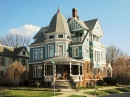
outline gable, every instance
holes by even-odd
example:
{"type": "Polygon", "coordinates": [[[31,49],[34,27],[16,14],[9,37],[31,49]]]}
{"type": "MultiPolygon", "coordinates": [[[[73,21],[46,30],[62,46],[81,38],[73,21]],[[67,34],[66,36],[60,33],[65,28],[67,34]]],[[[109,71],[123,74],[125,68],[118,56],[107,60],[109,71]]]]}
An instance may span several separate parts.
{"type": "Polygon", "coordinates": [[[30,57],[29,56],[29,52],[25,49],[24,48],[22,49],[21,50],[18,54],[18,56],[30,57]]]}
{"type": "Polygon", "coordinates": [[[72,19],[69,23],[69,26],[70,30],[74,30],[83,29],[83,28],[76,20],[72,19]]]}
{"type": "Polygon", "coordinates": [[[69,27],[71,31],[80,30],[87,29],[88,31],[88,28],[83,21],[73,18],[69,21],[69,27]]]}
{"type": "Polygon", "coordinates": [[[102,29],[100,23],[98,19],[93,29],[93,33],[92,31],[93,35],[99,36],[97,37],[102,37],[103,35],[102,29]]]}

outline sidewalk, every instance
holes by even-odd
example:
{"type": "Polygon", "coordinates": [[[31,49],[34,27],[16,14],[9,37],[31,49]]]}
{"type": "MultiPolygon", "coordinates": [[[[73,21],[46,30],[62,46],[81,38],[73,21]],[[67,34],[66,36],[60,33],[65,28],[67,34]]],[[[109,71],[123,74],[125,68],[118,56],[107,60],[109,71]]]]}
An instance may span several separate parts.
{"type": "Polygon", "coordinates": [[[70,89],[71,90],[68,89],[66,90],[63,91],[65,92],[58,92],[60,93],[64,93],[62,95],[56,96],[52,96],[55,97],[67,97],[73,95],[80,95],[86,97],[96,97],[94,96],[83,93],[86,92],[84,90],[78,91],[73,91],[70,89]]]}

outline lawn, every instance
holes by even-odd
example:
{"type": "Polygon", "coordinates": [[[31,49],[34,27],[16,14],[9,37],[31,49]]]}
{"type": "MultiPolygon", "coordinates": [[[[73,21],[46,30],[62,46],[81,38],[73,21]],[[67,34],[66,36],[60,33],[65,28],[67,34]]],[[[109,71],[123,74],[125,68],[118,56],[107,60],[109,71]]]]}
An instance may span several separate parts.
{"type": "Polygon", "coordinates": [[[96,92],[94,91],[85,92],[85,94],[94,95],[103,95],[114,94],[126,92],[130,92],[130,88],[126,88],[128,87],[124,88],[117,88],[113,89],[101,90],[97,90],[96,92]]]}
{"type": "MultiPolygon", "coordinates": [[[[0,90],[0,95],[8,96],[19,97],[50,97],[54,96],[54,93],[52,91],[48,91],[40,89],[14,89],[12,90],[6,89],[1,91],[0,90]]],[[[59,95],[63,93],[61,93],[55,93],[55,95],[59,95]]]]}
{"type": "Polygon", "coordinates": [[[72,95],[70,96],[67,97],[84,97],[86,96],[78,95],[72,95]]]}

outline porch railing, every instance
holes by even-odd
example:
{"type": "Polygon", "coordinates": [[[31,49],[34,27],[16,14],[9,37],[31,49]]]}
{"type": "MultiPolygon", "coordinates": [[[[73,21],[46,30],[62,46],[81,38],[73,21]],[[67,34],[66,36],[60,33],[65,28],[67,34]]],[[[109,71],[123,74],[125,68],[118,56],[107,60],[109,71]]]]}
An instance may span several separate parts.
{"type": "Polygon", "coordinates": [[[74,37],[76,38],[71,38],[71,39],[73,43],[78,42],[82,42],[83,38],[84,37],[74,37]]]}
{"type": "Polygon", "coordinates": [[[58,52],[54,54],[56,55],[54,56],[69,56],[68,52],[58,52]]]}
{"type": "Polygon", "coordinates": [[[49,82],[53,81],[53,75],[46,75],[45,77],[44,75],[44,80],[45,82],[49,82]]]}

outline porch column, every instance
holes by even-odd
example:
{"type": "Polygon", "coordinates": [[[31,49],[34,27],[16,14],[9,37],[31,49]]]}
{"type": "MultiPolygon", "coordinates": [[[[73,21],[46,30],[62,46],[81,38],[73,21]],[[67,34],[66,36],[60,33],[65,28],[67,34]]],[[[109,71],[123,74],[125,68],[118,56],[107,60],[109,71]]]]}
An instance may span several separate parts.
{"type": "Polygon", "coordinates": [[[80,77],[80,65],[78,65],[78,69],[79,75],[80,77]]]}
{"type": "Polygon", "coordinates": [[[44,62],[44,77],[45,75],[45,66],[46,64],[44,62]]]}
{"type": "Polygon", "coordinates": [[[72,75],[71,72],[71,67],[72,69],[71,65],[71,61],[70,63],[70,76],[72,75]]]}
{"type": "Polygon", "coordinates": [[[82,65],[82,75],[84,75],[84,71],[83,62],[82,65]]]}

